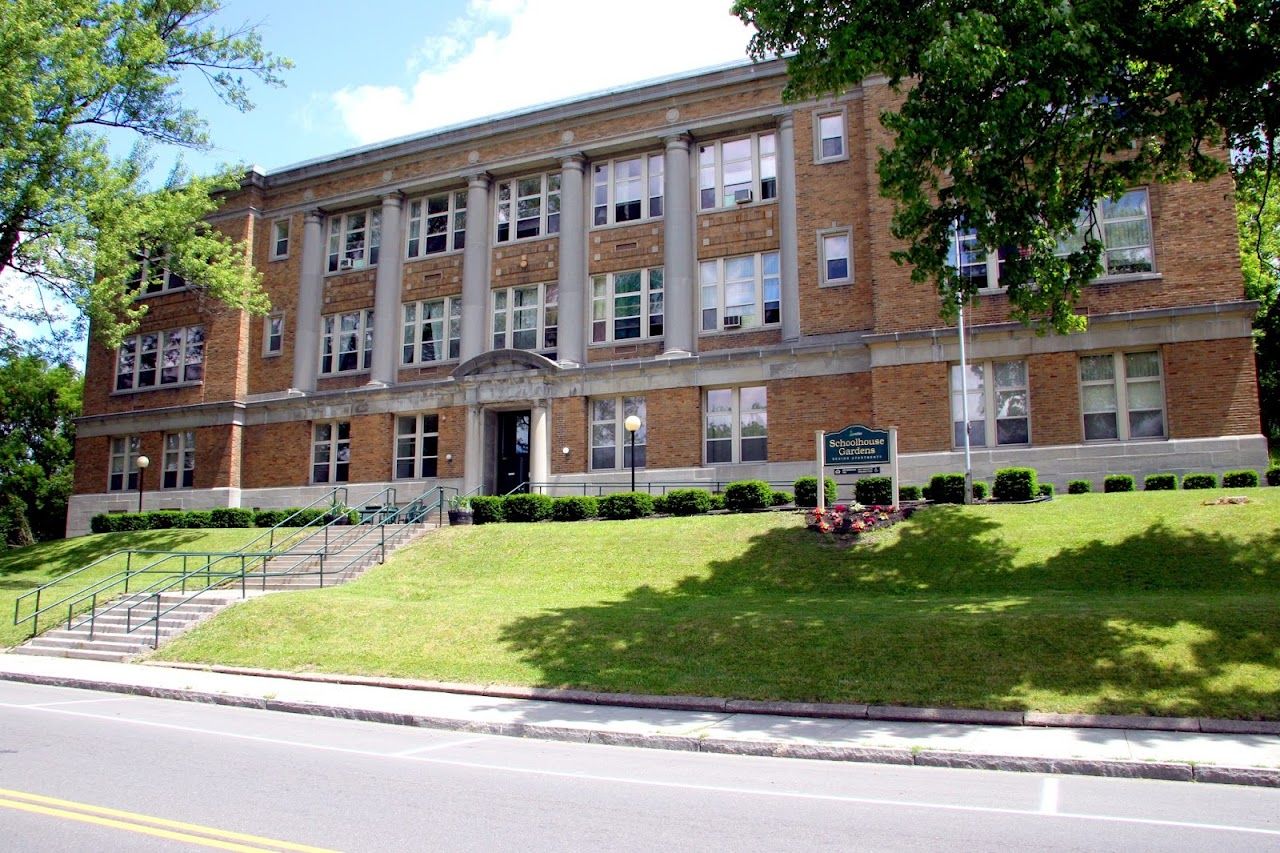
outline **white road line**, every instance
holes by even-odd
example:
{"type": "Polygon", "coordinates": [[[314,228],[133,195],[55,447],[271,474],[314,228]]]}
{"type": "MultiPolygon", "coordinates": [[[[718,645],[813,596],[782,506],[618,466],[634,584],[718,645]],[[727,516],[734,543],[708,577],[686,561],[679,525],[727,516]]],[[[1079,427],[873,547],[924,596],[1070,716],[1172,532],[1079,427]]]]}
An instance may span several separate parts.
{"type": "Polygon", "coordinates": [[[1059,791],[1059,780],[1055,778],[1047,778],[1043,780],[1040,804],[1040,813],[1050,815],[1058,813],[1059,791]]]}
{"type": "Polygon", "coordinates": [[[449,741],[448,742],[410,749],[388,754],[391,757],[407,758],[421,753],[435,751],[451,747],[462,746],[485,741],[489,739],[488,737],[474,737],[465,739],[449,741]]]}
{"type": "Polygon", "coordinates": [[[248,741],[385,759],[389,758],[437,765],[594,782],[773,798],[890,807],[1089,821],[1251,834],[1280,837],[1280,829],[1273,829],[1145,818],[1061,812],[1049,815],[1036,810],[873,798],[651,780],[539,769],[489,763],[414,756],[400,756],[390,753],[331,746],[164,723],[93,714],[58,708],[42,708],[0,702],[0,708],[26,710],[230,738],[248,741]]]}
{"type": "Polygon", "coordinates": [[[48,708],[58,706],[97,703],[119,702],[124,701],[124,697],[103,697],[105,698],[73,700],[54,702],[34,703],[20,706],[30,708],[48,708]]]}

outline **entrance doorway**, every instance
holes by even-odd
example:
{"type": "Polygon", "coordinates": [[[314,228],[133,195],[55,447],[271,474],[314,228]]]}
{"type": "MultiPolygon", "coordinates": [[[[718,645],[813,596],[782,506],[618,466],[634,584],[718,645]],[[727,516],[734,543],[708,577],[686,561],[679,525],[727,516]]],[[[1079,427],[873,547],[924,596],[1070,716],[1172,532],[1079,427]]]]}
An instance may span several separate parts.
{"type": "Polygon", "coordinates": [[[515,490],[528,491],[530,463],[530,410],[497,412],[496,446],[495,493],[500,495],[509,493],[515,490]]]}

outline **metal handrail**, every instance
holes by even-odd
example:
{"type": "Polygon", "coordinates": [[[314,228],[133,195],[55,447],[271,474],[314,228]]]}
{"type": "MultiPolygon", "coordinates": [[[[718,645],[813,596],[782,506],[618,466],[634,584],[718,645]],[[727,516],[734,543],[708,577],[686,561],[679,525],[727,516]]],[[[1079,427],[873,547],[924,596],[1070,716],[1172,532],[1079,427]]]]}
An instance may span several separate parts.
{"type": "MultiPolygon", "coordinates": [[[[545,490],[570,488],[575,489],[582,488],[582,495],[588,495],[588,489],[595,489],[597,495],[603,495],[606,489],[613,491],[630,491],[629,483],[605,481],[573,481],[539,482],[529,481],[516,488],[528,487],[531,492],[536,489],[540,495],[545,490]]],[[[651,481],[637,484],[637,490],[643,487],[649,494],[653,494],[655,489],[661,489],[660,494],[665,494],[667,490],[677,488],[702,488],[717,493],[723,492],[724,488],[737,480],[700,480],[696,481],[651,481]]],[[[794,487],[794,481],[766,481],[770,487],[794,487]]]]}

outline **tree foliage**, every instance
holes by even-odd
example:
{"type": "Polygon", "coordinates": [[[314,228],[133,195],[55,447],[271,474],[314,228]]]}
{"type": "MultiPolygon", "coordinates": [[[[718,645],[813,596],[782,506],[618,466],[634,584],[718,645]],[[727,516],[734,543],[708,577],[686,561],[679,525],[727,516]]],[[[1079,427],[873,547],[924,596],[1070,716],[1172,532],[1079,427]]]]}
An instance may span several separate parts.
{"type": "Polygon", "coordinates": [[[1280,197],[1269,185],[1273,179],[1264,166],[1255,163],[1252,168],[1237,168],[1236,179],[1237,213],[1246,296],[1259,301],[1259,310],[1253,326],[1261,412],[1264,432],[1274,438],[1280,438],[1280,197]]]}
{"type": "Polygon", "coordinates": [[[1067,331],[1084,326],[1073,309],[1082,285],[1100,273],[1100,242],[1092,237],[1065,254],[1059,252],[1083,212],[1137,184],[1189,178],[1206,179],[1224,172],[1229,149],[1242,165],[1260,157],[1270,163],[1280,115],[1280,5],[1272,0],[1076,0],[1004,0],[976,5],[965,0],[888,4],[866,0],[736,0],[734,12],[758,30],[750,45],[753,56],[789,55],[788,97],[800,98],[841,91],[878,72],[904,94],[900,108],[881,117],[895,138],[893,147],[880,153],[879,174],[882,192],[896,202],[891,232],[909,245],[894,257],[912,264],[914,280],[936,282],[947,314],[979,285],[961,278],[948,262],[951,233],[956,221],[977,229],[980,245],[1019,248],[1007,257],[1001,274],[1017,318],[1067,331]]]}
{"type": "MultiPolygon", "coordinates": [[[[138,291],[139,249],[168,252],[170,267],[215,299],[256,312],[267,305],[242,246],[201,223],[217,206],[217,192],[237,186],[237,170],[209,178],[190,177],[177,170],[162,190],[147,186],[151,143],[197,148],[209,145],[204,121],[181,100],[180,81],[203,78],[230,106],[248,110],[247,79],[275,84],[287,63],[266,53],[252,28],[225,31],[210,24],[219,0],[0,0],[0,273],[12,269],[38,285],[41,303],[23,310],[11,292],[5,302],[11,316],[38,320],[57,297],[75,306],[107,345],[115,345],[146,309],[132,301],[138,291]],[[121,161],[110,156],[106,134],[131,132],[140,143],[121,161]]],[[[6,290],[17,286],[11,274],[5,277],[6,290]]]]}
{"type": "Polygon", "coordinates": [[[71,492],[75,430],[74,419],[81,412],[82,378],[73,368],[64,364],[50,364],[40,357],[0,351],[0,468],[0,536],[10,545],[24,545],[35,541],[62,537],[65,527],[67,501],[71,492]]]}

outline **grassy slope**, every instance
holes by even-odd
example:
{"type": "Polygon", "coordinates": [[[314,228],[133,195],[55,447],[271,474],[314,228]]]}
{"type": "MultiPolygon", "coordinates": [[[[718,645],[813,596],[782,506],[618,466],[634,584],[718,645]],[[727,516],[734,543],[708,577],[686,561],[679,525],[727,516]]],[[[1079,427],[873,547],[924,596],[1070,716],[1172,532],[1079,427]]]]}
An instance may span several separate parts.
{"type": "MultiPolygon", "coordinates": [[[[180,529],[92,535],[44,543],[0,553],[0,647],[8,647],[24,641],[30,633],[29,623],[21,627],[13,626],[14,602],[23,593],[84,566],[117,550],[132,549],[192,551],[235,551],[264,531],[253,529],[230,529],[216,530],[180,529]]],[[[123,559],[114,559],[67,582],[65,591],[58,587],[53,598],[43,598],[46,603],[83,588],[124,568],[123,559]]],[[[32,604],[26,603],[23,610],[24,615],[30,613],[32,604]]],[[[50,627],[43,620],[40,628],[50,627]]]]}
{"type": "Polygon", "coordinates": [[[842,548],[802,529],[798,516],[770,514],[578,524],[509,525],[444,530],[354,584],[330,590],[272,596],[228,612],[159,652],[166,659],[458,680],[742,697],[1104,712],[1280,717],[1280,489],[1259,489],[1248,506],[1201,506],[1222,491],[1070,496],[1039,505],[932,509],[864,544],[842,548]]]}

